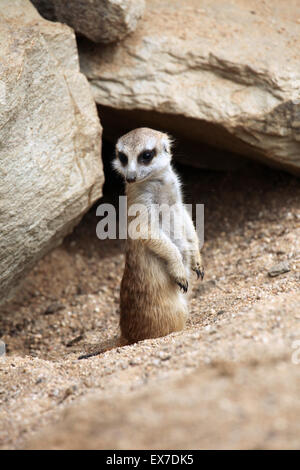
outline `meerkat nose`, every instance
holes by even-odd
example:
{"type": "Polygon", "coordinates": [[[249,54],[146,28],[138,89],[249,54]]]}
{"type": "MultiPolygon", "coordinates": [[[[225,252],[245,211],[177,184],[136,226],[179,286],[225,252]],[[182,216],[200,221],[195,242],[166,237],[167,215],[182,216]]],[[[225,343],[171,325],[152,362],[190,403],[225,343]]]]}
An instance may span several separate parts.
{"type": "Polygon", "coordinates": [[[128,173],[128,175],[126,177],[126,181],[129,183],[135,182],[136,180],[136,173],[128,173]]]}

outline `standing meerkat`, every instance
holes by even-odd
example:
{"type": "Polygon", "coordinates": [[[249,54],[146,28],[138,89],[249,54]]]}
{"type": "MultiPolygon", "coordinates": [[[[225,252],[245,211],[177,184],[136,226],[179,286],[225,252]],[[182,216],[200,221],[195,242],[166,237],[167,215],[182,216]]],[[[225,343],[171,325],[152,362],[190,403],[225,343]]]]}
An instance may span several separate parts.
{"type": "Polygon", "coordinates": [[[122,338],[130,343],[149,338],[161,337],[184,328],[188,312],[187,295],[189,278],[192,270],[203,279],[204,274],[199,247],[199,241],[192,220],[183,203],[180,180],[171,166],[171,142],[168,135],[148,128],[138,128],[121,137],[116,144],[116,157],[112,166],[125,178],[128,209],[129,214],[132,207],[138,207],[138,218],[128,215],[128,229],[132,221],[138,220],[137,231],[138,237],[129,236],[126,243],[126,258],[120,293],[120,325],[122,338]],[[162,219],[161,207],[171,208],[171,223],[167,224],[162,219]],[[151,221],[159,221],[155,224],[151,221]]]}

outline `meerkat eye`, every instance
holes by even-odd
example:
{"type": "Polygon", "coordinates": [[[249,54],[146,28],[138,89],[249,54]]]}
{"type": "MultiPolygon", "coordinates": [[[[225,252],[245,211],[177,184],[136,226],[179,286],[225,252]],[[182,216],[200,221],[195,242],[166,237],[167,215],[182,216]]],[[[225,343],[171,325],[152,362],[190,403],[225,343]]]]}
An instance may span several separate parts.
{"type": "Polygon", "coordinates": [[[152,149],[154,150],[148,150],[141,152],[139,156],[138,157],[138,162],[140,163],[147,164],[151,162],[152,160],[156,155],[156,149],[152,149]]]}
{"type": "Polygon", "coordinates": [[[128,157],[122,152],[118,152],[118,157],[120,161],[123,166],[127,165],[128,161],[128,157]]]}

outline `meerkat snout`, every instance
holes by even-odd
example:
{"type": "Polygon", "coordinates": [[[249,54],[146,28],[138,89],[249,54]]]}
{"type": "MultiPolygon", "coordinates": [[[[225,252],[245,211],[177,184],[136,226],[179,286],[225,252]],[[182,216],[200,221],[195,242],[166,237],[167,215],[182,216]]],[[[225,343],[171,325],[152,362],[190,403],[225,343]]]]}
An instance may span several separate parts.
{"type": "MultiPolygon", "coordinates": [[[[121,137],[116,144],[116,157],[112,166],[125,178],[128,209],[136,204],[142,207],[139,222],[139,238],[127,238],[125,267],[120,290],[120,324],[122,337],[132,343],[143,339],[160,337],[184,328],[188,312],[187,295],[190,274],[192,270],[203,279],[203,270],[198,238],[191,218],[182,201],[181,184],[171,164],[171,141],[168,135],[148,128],[138,128],[121,137]],[[182,237],[176,237],[174,231],[166,230],[163,224],[155,228],[149,221],[153,215],[159,220],[162,204],[173,209],[174,226],[181,228],[182,237]]],[[[133,218],[128,216],[128,223],[133,218]]]]}
{"type": "Polygon", "coordinates": [[[136,181],[137,177],[137,176],[136,172],[128,172],[126,178],[126,182],[128,183],[132,183],[136,181]]]}

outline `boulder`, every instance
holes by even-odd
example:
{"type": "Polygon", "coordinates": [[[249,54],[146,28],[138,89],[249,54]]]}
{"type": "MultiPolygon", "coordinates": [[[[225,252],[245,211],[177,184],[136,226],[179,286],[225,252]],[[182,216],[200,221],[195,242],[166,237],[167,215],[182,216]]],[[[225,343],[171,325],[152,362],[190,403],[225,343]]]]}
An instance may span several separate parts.
{"type": "Polygon", "coordinates": [[[263,2],[252,0],[215,1],[203,0],[200,5],[196,0],[188,0],[184,2],[164,0],[148,0],[144,16],[135,32],[119,44],[105,47],[91,45],[87,40],[80,43],[81,69],[90,81],[96,101],[99,105],[104,126],[111,124],[118,125],[116,135],[138,125],[148,125],[169,131],[181,140],[186,139],[196,149],[189,161],[197,167],[209,166],[213,162],[207,161],[206,151],[199,151],[199,142],[225,150],[222,158],[227,159],[227,151],[257,159],[267,164],[300,173],[300,18],[299,2],[290,2],[288,10],[283,0],[267,0],[263,2]]]}
{"type": "Polygon", "coordinates": [[[44,21],[28,0],[0,0],[0,7],[0,214],[0,303],[5,300],[36,261],[59,242],[71,230],[96,199],[100,197],[103,178],[101,158],[101,128],[96,109],[87,80],[79,71],[77,50],[73,31],[68,26],[44,21]]]}
{"type": "Polygon", "coordinates": [[[96,43],[109,43],[121,40],[128,34],[135,30],[138,22],[144,11],[144,0],[95,0],[91,1],[81,0],[71,0],[67,1],[63,0],[31,0],[42,15],[48,19],[65,23],[74,28],[75,31],[85,36],[96,43]]]}

